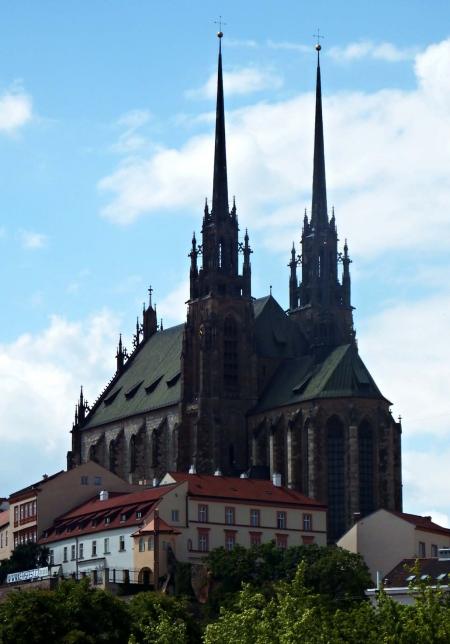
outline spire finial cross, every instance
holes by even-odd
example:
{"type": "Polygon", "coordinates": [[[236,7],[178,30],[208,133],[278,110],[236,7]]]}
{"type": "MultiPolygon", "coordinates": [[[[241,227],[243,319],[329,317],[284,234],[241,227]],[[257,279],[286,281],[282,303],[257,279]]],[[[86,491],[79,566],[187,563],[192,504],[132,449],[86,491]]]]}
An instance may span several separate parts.
{"type": "Polygon", "coordinates": [[[220,38],[220,40],[223,36],[222,26],[227,24],[227,23],[223,21],[222,16],[220,15],[218,20],[214,21],[214,25],[215,24],[219,25],[219,30],[217,34],[218,38],[220,38]]]}
{"type": "Polygon", "coordinates": [[[153,289],[151,285],[150,286],[148,290],[149,296],[149,305],[151,308],[152,304],[152,297],[153,289]]]}
{"type": "Polygon", "coordinates": [[[320,34],[320,30],[321,29],[317,28],[317,33],[312,35],[314,36],[313,37],[317,39],[316,50],[319,51],[321,50],[320,40],[321,38],[324,39],[324,36],[320,34]]]}

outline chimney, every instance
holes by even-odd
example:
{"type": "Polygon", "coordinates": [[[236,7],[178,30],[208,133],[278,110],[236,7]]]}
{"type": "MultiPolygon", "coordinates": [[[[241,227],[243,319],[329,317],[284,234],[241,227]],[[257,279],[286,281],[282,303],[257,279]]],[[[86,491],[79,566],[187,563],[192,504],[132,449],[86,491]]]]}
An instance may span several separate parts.
{"type": "Polygon", "coordinates": [[[187,473],[192,474],[196,474],[196,468],[194,464],[191,464],[190,469],[189,467],[189,472],[187,473]]]}
{"type": "Polygon", "coordinates": [[[214,472],[214,476],[217,477],[223,476],[222,475],[222,473],[220,469],[218,469],[214,472]]]}
{"type": "Polygon", "coordinates": [[[99,500],[101,501],[105,501],[109,499],[109,492],[105,490],[101,490],[99,494],[99,500]]]}
{"type": "Polygon", "coordinates": [[[248,474],[246,472],[242,472],[240,476],[241,479],[246,479],[248,478],[248,474]]]}
{"type": "Polygon", "coordinates": [[[274,486],[279,487],[281,486],[281,474],[279,473],[273,473],[272,478],[272,482],[274,486]]]}

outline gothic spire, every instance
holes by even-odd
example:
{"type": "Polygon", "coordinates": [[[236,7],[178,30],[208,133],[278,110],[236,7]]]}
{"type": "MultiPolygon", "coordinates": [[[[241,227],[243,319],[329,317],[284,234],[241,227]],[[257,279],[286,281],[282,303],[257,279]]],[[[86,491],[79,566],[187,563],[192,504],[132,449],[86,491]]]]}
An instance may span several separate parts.
{"type": "Polygon", "coordinates": [[[216,220],[229,214],[227,176],[226,149],[224,99],[223,84],[221,42],[224,33],[218,31],[219,43],[217,90],[216,119],[213,188],[212,211],[213,215],[216,220]]]}
{"type": "Polygon", "coordinates": [[[328,223],[326,186],[325,163],[322,109],[321,83],[320,62],[320,55],[321,45],[316,44],[317,56],[316,104],[315,115],[314,157],[312,201],[311,224],[315,229],[321,229],[328,223]]]}

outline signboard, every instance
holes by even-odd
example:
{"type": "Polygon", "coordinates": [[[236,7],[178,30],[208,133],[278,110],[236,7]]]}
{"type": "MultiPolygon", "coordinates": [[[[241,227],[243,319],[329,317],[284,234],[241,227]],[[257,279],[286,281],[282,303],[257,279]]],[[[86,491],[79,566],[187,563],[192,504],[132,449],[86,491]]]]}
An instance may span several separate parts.
{"type": "Polygon", "coordinates": [[[49,567],[43,567],[30,570],[12,573],[8,574],[6,578],[6,583],[15,583],[25,581],[29,581],[49,576],[49,567]]]}

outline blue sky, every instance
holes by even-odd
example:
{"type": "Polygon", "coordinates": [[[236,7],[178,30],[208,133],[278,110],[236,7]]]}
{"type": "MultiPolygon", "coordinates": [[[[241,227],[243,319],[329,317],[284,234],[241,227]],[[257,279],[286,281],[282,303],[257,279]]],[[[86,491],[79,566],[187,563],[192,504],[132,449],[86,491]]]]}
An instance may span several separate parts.
{"type": "Polygon", "coordinates": [[[448,335],[450,300],[448,255],[450,238],[449,122],[450,92],[450,7],[447,2],[226,2],[77,2],[4,2],[0,30],[0,231],[2,314],[0,318],[0,496],[64,466],[74,403],[82,382],[90,401],[113,373],[115,347],[119,330],[129,339],[150,282],[165,326],[183,319],[191,230],[199,230],[204,198],[211,193],[214,95],[217,48],[215,18],[224,13],[224,60],[230,192],[236,196],[241,229],[248,226],[253,250],[253,289],[256,296],[267,294],[270,283],[280,304],[287,306],[289,248],[299,240],[302,212],[310,203],[315,55],[313,34],[319,25],[324,37],[322,62],[325,138],[329,203],[335,205],[340,238],[348,237],[352,259],[353,296],[360,351],[385,396],[394,401],[393,414],[403,416],[405,508],[449,522],[450,506],[445,494],[450,431],[448,393],[450,354],[448,335]]]}

